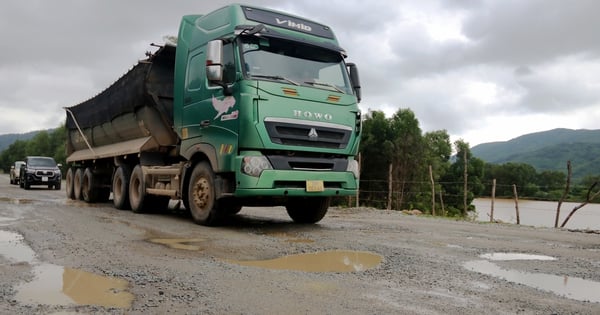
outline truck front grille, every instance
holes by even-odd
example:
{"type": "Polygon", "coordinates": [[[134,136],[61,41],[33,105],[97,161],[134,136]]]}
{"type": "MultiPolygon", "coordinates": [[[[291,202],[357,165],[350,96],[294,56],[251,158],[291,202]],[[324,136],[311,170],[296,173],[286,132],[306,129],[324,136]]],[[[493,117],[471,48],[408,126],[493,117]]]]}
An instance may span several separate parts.
{"type": "Polygon", "coordinates": [[[270,138],[273,143],[285,145],[301,146],[334,149],[344,149],[348,144],[352,131],[350,127],[331,123],[319,122],[309,122],[301,120],[269,118],[265,120],[265,125],[270,138]]]}

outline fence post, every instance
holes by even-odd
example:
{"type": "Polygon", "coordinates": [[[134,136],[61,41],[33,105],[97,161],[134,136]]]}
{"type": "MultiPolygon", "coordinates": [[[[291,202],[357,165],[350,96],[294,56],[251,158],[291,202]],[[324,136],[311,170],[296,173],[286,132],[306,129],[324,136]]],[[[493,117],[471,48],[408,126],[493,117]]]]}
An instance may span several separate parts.
{"type": "Polygon", "coordinates": [[[517,220],[516,224],[519,225],[520,223],[520,216],[519,211],[518,200],[517,189],[515,184],[513,184],[513,190],[515,203],[516,215],[516,220],[517,220]]]}
{"type": "Polygon", "coordinates": [[[432,215],[434,216],[436,215],[435,210],[435,185],[432,170],[432,165],[429,165],[429,173],[430,177],[431,187],[432,201],[431,199],[432,205],[432,215]]]}
{"type": "Polygon", "coordinates": [[[491,198],[490,222],[493,222],[494,220],[494,207],[495,197],[496,183],[496,179],[493,179],[492,187],[491,198]]]}
{"type": "Polygon", "coordinates": [[[392,176],[392,163],[389,164],[388,183],[388,199],[387,210],[391,210],[392,198],[392,191],[393,187],[392,176]]]}

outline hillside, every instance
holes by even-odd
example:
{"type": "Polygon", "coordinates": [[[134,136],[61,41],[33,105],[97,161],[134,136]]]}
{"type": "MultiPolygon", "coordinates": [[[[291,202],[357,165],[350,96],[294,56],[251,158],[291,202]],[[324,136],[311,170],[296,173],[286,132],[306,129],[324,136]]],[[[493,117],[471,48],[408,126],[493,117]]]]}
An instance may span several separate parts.
{"type": "Polygon", "coordinates": [[[552,170],[566,172],[566,164],[570,159],[572,166],[573,178],[579,179],[587,175],[600,175],[600,130],[586,130],[555,129],[547,131],[524,135],[504,142],[494,142],[481,144],[471,148],[473,155],[489,163],[500,164],[511,162],[526,163],[535,167],[537,171],[552,170]]]}
{"type": "Polygon", "coordinates": [[[0,135],[0,152],[7,148],[13,143],[18,140],[29,140],[35,136],[39,131],[40,130],[36,131],[32,131],[27,133],[17,134],[8,134],[0,135]]]}

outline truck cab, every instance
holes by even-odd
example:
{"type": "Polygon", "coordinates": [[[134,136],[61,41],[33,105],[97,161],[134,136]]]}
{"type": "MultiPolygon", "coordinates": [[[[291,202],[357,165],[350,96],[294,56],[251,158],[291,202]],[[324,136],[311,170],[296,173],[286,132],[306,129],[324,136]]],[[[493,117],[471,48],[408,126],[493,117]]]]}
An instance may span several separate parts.
{"type": "Polygon", "coordinates": [[[289,211],[300,204],[300,212],[309,213],[305,208],[327,208],[330,197],[355,195],[358,188],[358,164],[354,157],[357,153],[361,129],[361,114],[357,104],[360,98],[360,86],[356,66],[345,62],[346,55],[329,27],[292,15],[240,5],[231,5],[204,16],[184,16],[180,30],[175,67],[174,126],[181,139],[181,154],[189,160],[194,160],[194,155],[204,155],[219,179],[219,197],[234,197],[242,203],[259,200],[285,204],[289,211]]]}

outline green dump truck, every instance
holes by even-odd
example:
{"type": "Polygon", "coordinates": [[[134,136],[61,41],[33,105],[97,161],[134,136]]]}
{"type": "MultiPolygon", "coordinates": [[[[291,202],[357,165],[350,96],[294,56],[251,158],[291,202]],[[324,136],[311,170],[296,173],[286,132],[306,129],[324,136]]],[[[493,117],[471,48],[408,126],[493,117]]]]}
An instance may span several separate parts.
{"type": "Polygon", "coordinates": [[[181,201],[197,224],[212,225],[229,215],[238,213],[243,206],[284,206],[295,223],[316,223],[325,216],[332,197],[356,195],[359,181],[357,154],[361,133],[360,86],[357,69],[353,64],[345,62],[346,55],[329,27],[303,18],[276,11],[242,5],[230,5],[205,15],[189,15],[182,18],[176,42],[161,45],[100,94],[82,103],[66,108],[67,156],[66,191],[68,198],[96,202],[108,202],[111,197],[116,208],[144,212],[165,209],[171,200],[181,201]]]}

